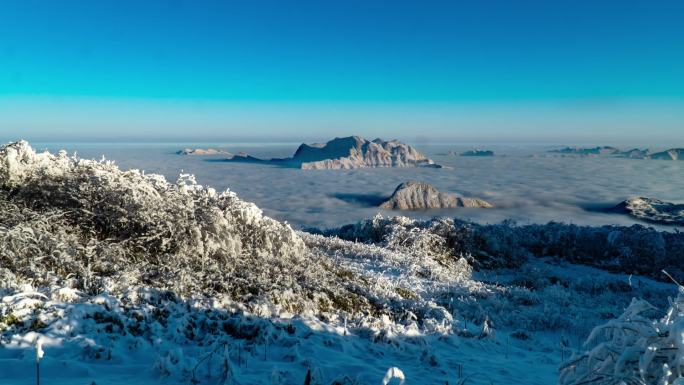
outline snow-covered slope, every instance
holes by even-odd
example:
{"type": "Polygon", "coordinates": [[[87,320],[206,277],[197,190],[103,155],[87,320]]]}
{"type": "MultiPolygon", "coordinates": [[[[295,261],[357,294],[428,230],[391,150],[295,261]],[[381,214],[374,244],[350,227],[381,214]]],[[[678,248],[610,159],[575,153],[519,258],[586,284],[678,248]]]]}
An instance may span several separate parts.
{"type": "MultiPolygon", "coordinates": [[[[26,142],[16,142],[0,148],[0,314],[0,383],[35,384],[35,346],[42,344],[45,354],[40,363],[42,382],[54,384],[306,384],[353,384],[380,383],[390,367],[400,367],[408,383],[513,384],[548,384],[556,381],[558,364],[573,352],[581,353],[578,342],[594,326],[621,313],[632,297],[645,297],[664,310],[667,296],[675,292],[674,285],[622,273],[632,265],[624,264],[613,273],[567,263],[585,250],[570,248],[566,234],[553,227],[535,236],[546,240],[548,258],[539,259],[525,253],[509,239],[521,235],[503,226],[471,231],[446,218],[419,224],[406,218],[376,219],[345,230],[334,230],[339,237],[293,231],[289,226],[263,216],[258,208],[229,192],[219,193],[196,184],[191,176],[181,176],[176,184],[137,170],[122,171],[112,162],[85,160],[62,154],[36,153],[26,142]],[[554,248],[563,244],[573,253],[554,258],[554,248]]],[[[616,249],[632,251],[628,230],[609,236],[616,249]]],[[[660,263],[674,257],[676,238],[664,238],[660,263]]],[[[656,235],[639,233],[641,246],[656,235]]],[[[606,261],[625,259],[630,256],[606,256],[606,261]]],[[[526,228],[525,239],[535,232],[526,228]]]]}
{"type": "MultiPolygon", "coordinates": [[[[350,322],[366,322],[366,317],[379,318],[403,312],[409,306],[419,315],[418,322],[430,322],[432,305],[429,297],[406,303],[391,284],[387,286],[373,284],[333,263],[325,253],[306,245],[299,234],[286,225],[264,216],[255,205],[242,201],[230,192],[219,193],[196,184],[191,176],[182,175],[177,183],[168,183],[163,177],[134,170],[121,171],[112,162],[84,160],[61,154],[37,153],[25,142],[16,142],[0,148],[0,204],[4,214],[0,224],[0,259],[2,266],[19,277],[30,277],[33,286],[68,286],[89,294],[105,292],[115,295],[141,286],[170,291],[183,298],[226,296],[245,305],[249,310],[271,306],[279,312],[316,315],[335,319],[342,311],[350,322]]],[[[433,265],[441,271],[451,271],[443,279],[453,281],[461,278],[460,262],[455,259],[444,265],[433,265]]]]}

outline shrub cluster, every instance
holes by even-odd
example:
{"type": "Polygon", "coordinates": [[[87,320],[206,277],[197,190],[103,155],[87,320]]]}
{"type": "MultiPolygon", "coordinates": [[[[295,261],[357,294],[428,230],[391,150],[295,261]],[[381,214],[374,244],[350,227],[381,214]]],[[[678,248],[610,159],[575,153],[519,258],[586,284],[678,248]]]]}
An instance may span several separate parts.
{"type": "Polygon", "coordinates": [[[349,240],[379,244],[392,249],[414,248],[426,253],[433,253],[452,258],[466,257],[478,268],[519,267],[529,257],[556,257],[569,262],[590,265],[611,271],[645,275],[661,280],[665,280],[662,270],[666,270],[680,281],[684,279],[684,234],[676,230],[672,232],[659,231],[642,225],[624,226],[603,226],[597,227],[551,222],[547,224],[518,225],[510,221],[484,225],[466,222],[457,219],[437,218],[426,221],[413,220],[403,217],[384,218],[378,215],[372,219],[334,229],[322,230],[312,229],[308,231],[349,240]]]}
{"type": "Polygon", "coordinates": [[[162,290],[170,290],[184,297],[224,295],[243,303],[276,302],[285,310],[294,312],[309,307],[315,309],[321,287],[334,287],[342,297],[347,291],[343,280],[338,277],[335,266],[322,263],[320,257],[311,253],[298,235],[289,226],[264,216],[255,205],[242,201],[229,191],[222,193],[197,185],[191,176],[181,175],[177,183],[169,183],[160,175],[146,174],[137,170],[121,171],[113,162],[86,160],[59,154],[37,153],[25,142],[15,142],[0,148],[0,261],[0,267],[14,273],[18,279],[30,281],[34,286],[70,286],[90,294],[122,292],[134,287],[152,287],[162,290]]]}

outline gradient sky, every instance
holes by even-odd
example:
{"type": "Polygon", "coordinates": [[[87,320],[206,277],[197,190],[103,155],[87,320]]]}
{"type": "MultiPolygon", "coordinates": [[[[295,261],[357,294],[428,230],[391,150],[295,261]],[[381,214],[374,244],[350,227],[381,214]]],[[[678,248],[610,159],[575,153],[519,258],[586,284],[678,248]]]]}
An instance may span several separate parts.
{"type": "Polygon", "coordinates": [[[225,1],[151,0],[146,1],[4,0],[0,4],[0,138],[28,137],[42,140],[153,139],[168,140],[215,139],[296,140],[357,133],[362,135],[440,140],[619,141],[684,142],[684,1],[575,0],[391,1],[225,1]]]}

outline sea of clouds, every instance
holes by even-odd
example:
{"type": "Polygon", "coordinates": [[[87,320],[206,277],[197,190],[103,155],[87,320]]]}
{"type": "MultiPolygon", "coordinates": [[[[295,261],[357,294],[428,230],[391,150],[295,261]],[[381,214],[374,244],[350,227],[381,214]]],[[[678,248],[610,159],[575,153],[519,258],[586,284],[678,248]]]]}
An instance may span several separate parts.
{"type": "Polygon", "coordinates": [[[267,215],[291,224],[296,228],[337,226],[369,218],[379,213],[386,215],[404,215],[417,218],[448,216],[484,223],[495,223],[510,219],[523,223],[544,223],[550,221],[593,225],[642,223],[624,215],[602,213],[601,209],[612,206],[632,196],[645,196],[678,202],[684,201],[684,162],[609,158],[581,158],[552,156],[545,151],[559,147],[547,145],[487,145],[479,148],[495,150],[495,157],[451,157],[444,154],[451,149],[458,153],[475,147],[459,145],[419,145],[418,149],[439,163],[450,167],[443,169],[411,168],[399,169],[325,170],[300,170],[269,165],[216,162],[220,157],[186,156],[176,155],[175,151],[188,147],[225,149],[233,153],[241,151],[263,158],[291,156],[299,144],[200,143],[159,144],[31,143],[35,148],[53,151],[64,149],[70,153],[77,152],[80,157],[99,159],[103,156],[116,161],[122,168],[134,168],[165,175],[168,180],[175,181],[181,172],[195,174],[199,183],[211,186],[219,190],[229,189],[237,193],[242,199],[256,203],[267,215]],[[374,206],[391,194],[397,185],[408,180],[416,180],[430,183],[442,191],[485,199],[494,204],[496,209],[460,209],[414,212],[395,212],[379,209],[374,206]]]}

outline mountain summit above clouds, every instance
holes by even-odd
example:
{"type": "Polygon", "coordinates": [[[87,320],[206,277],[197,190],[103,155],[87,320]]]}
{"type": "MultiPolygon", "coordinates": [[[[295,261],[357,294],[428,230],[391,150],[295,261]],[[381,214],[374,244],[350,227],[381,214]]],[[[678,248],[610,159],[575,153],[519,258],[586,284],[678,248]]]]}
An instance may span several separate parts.
{"type": "Polygon", "coordinates": [[[385,141],[378,139],[371,141],[358,136],[349,136],[351,137],[335,138],[323,144],[301,144],[291,158],[263,160],[245,155],[236,155],[225,160],[236,162],[263,162],[304,169],[344,169],[398,167],[429,167],[438,168],[442,167],[411,146],[396,140],[385,141]]]}
{"type": "Polygon", "coordinates": [[[472,198],[459,197],[453,194],[439,192],[433,185],[413,181],[409,181],[401,184],[396,188],[392,196],[386,201],[379,206],[382,208],[400,210],[415,210],[463,207],[478,208],[490,208],[494,207],[490,203],[480,199],[472,198]]]}

